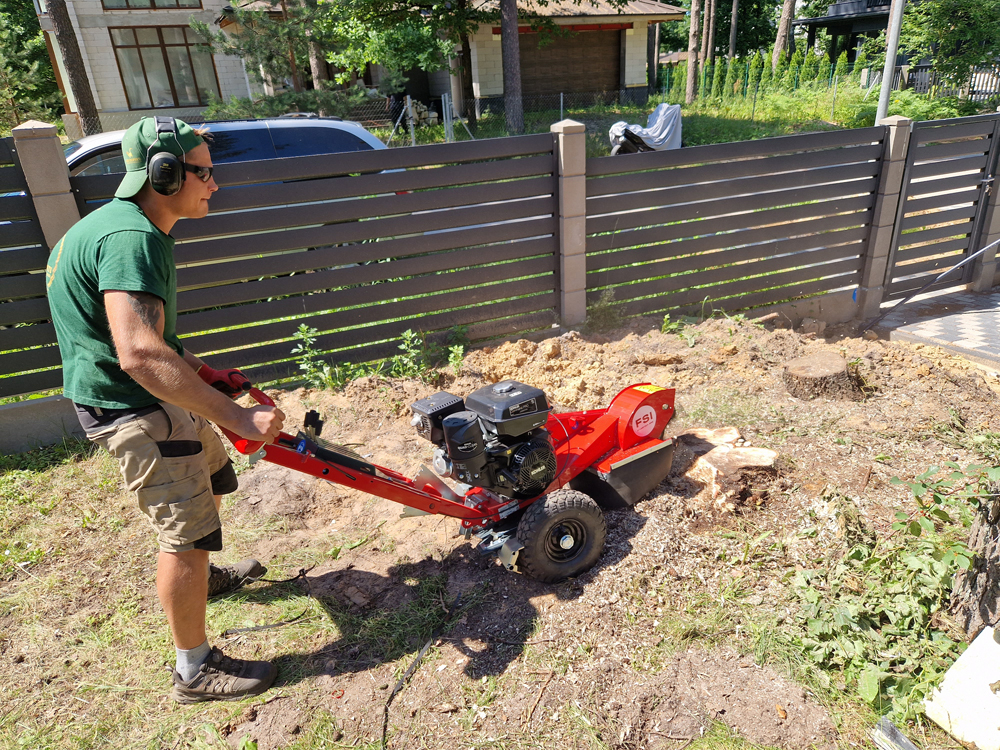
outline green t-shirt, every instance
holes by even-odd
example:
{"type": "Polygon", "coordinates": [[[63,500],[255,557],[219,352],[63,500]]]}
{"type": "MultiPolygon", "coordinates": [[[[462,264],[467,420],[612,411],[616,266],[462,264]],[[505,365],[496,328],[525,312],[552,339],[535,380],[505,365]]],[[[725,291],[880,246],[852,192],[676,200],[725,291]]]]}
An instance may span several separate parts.
{"type": "Polygon", "coordinates": [[[176,270],[173,258],[174,239],[157,228],[134,202],[115,199],[76,223],[56,245],[49,257],[46,274],[48,300],[63,362],[64,395],[79,404],[104,408],[136,408],[154,404],[159,401],[121,369],[115,350],[104,304],[103,292],[112,290],[150,293],[164,301],[164,341],[182,356],[183,348],[176,334],[176,270]]]}

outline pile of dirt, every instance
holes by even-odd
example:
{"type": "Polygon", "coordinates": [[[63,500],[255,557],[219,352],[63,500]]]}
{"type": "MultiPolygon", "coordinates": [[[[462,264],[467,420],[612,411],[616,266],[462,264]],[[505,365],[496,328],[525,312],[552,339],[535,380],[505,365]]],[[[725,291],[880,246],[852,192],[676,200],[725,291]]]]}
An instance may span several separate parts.
{"type": "MultiPolygon", "coordinates": [[[[784,546],[783,567],[807,564],[818,547],[840,534],[828,489],[851,495],[864,522],[879,533],[888,529],[895,511],[909,500],[905,489],[890,483],[892,476],[910,478],[945,458],[971,461],[972,455],[948,441],[939,426],[947,423],[1000,432],[997,374],[932,347],[860,338],[849,326],[827,330],[825,338],[733,319],[716,319],[664,335],[654,321],[636,321],[623,330],[597,336],[570,332],[538,342],[519,339],[468,353],[459,375],[446,371],[433,383],[362,378],[337,393],[304,390],[273,393],[292,426],[301,425],[307,408],[319,410],[327,423],[322,437],[354,448],[364,459],[410,476],[431,461],[433,447],[410,426],[410,404],[442,389],[463,396],[480,386],[510,378],[545,389],[557,411],[600,408],[629,384],[651,382],[676,389],[677,414],[668,427],[668,436],[695,429],[731,428],[726,448],[760,448],[776,452],[773,466],[736,474],[743,489],[721,504],[697,467],[699,452],[689,440],[678,445],[671,474],[635,509],[607,512],[608,538],[603,557],[592,570],[572,581],[550,586],[504,571],[492,558],[479,556],[457,532],[457,522],[441,516],[400,517],[401,506],[262,462],[241,477],[243,499],[234,512],[284,518],[287,531],[258,541],[253,551],[261,560],[290,553],[333,528],[368,542],[346,550],[309,571],[307,593],[337,603],[336,612],[365,613],[397,607],[413,596],[412,578],[431,575],[447,577],[446,609],[462,593],[486,598],[468,609],[436,644],[432,666],[420,665],[390,707],[390,744],[407,748],[432,735],[438,747],[467,747],[472,736],[482,739],[529,735],[538,722],[566,728],[566,746],[579,746],[579,733],[594,730],[610,748],[678,747],[678,741],[698,737],[718,720],[752,743],[792,748],[833,746],[837,733],[832,718],[802,688],[732,649],[680,651],[650,670],[649,652],[669,641],[661,625],[698,591],[709,602],[717,600],[737,550],[721,531],[737,528],[749,536],[767,531],[784,546]],[[803,401],[789,396],[781,379],[784,362],[822,351],[835,352],[847,361],[864,399],[803,401]],[[493,694],[489,679],[503,676],[506,690],[493,694]]],[[[383,708],[398,678],[397,665],[334,640],[309,655],[315,689],[309,706],[270,701],[227,728],[234,747],[247,735],[263,750],[285,746],[300,730],[313,708],[334,714],[348,744],[380,739],[383,708]]],[[[744,577],[741,606],[766,609],[784,601],[777,561],[765,557],[744,577]]]]}

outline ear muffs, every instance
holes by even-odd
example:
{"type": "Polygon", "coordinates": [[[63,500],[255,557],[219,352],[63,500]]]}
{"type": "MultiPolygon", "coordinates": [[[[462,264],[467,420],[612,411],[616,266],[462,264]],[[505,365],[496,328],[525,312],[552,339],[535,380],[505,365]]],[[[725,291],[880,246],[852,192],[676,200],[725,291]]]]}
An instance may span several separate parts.
{"type": "MultiPolygon", "coordinates": [[[[147,176],[152,189],[159,194],[167,196],[173,195],[179,192],[186,177],[182,162],[174,153],[161,151],[151,157],[147,156],[147,176]]],[[[151,151],[156,142],[164,146],[164,136],[170,136],[177,144],[177,130],[176,121],[171,117],[155,117],[157,140],[149,146],[151,151]]]]}
{"type": "Polygon", "coordinates": [[[166,196],[171,196],[179,192],[185,179],[185,171],[181,162],[174,154],[167,152],[161,152],[154,155],[147,163],[147,170],[148,180],[153,190],[159,194],[166,196]]]}

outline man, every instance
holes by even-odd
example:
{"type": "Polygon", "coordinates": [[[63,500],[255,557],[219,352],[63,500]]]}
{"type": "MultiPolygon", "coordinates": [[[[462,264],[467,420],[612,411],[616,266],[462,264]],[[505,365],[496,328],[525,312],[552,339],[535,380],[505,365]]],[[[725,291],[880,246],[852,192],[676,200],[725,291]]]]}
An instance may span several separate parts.
{"type": "MultiPolygon", "coordinates": [[[[216,186],[209,149],[200,134],[183,122],[161,117],[144,119],[126,131],[122,143],[127,172],[112,201],[76,223],[51,252],[46,273],[48,297],[63,362],[65,396],[73,401],[88,437],[115,456],[128,489],[134,492],[158,535],[157,592],[171,629],[177,654],[171,697],[180,703],[235,699],[264,692],[275,680],[277,669],[271,662],[234,660],[208,645],[205,628],[206,600],[210,592],[209,552],[221,550],[220,497],[237,489],[237,480],[222,442],[207,422],[211,421],[249,439],[271,441],[278,435],[285,415],[275,407],[242,408],[233,400],[245,378],[236,370],[217,372],[182,347],[176,333],[176,270],[172,256],[174,241],[169,233],[180,218],[204,218],[216,186]]],[[[228,569],[212,567],[212,593],[219,593],[265,573],[258,562],[250,560],[228,569]]]]}

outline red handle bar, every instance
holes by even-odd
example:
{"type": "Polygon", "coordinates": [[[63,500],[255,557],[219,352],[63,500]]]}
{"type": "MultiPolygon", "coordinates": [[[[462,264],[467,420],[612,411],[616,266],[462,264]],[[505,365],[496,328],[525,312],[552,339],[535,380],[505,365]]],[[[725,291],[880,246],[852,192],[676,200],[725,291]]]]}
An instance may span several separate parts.
{"type": "MultiPolygon", "coordinates": [[[[246,455],[252,454],[258,451],[265,443],[262,441],[252,441],[237,434],[223,427],[219,427],[222,431],[231,442],[239,453],[246,455]]],[[[260,389],[253,387],[248,392],[251,396],[258,404],[270,406],[274,406],[275,402],[260,389]]]]}

